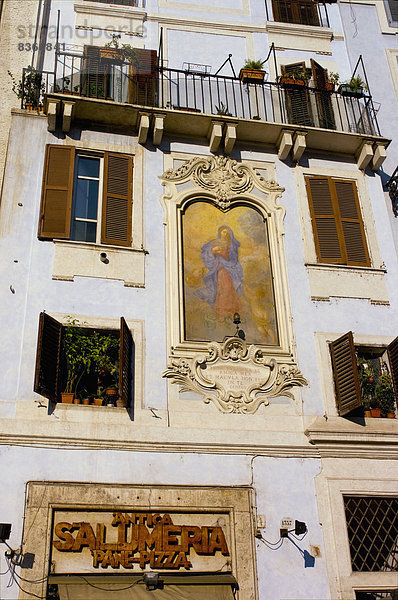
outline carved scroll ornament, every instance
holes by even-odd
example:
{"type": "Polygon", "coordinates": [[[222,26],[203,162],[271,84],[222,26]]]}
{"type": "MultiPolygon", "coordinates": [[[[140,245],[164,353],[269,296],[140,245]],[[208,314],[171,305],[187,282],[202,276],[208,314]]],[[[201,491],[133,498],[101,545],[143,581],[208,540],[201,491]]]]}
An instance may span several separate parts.
{"type": "Polygon", "coordinates": [[[256,185],[267,191],[280,191],[281,189],[275,181],[269,180],[265,180],[260,174],[250,167],[224,156],[214,156],[210,157],[197,157],[185,162],[178,170],[169,169],[161,176],[164,181],[180,182],[190,178],[200,187],[213,193],[219,207],[226,210],[230,205],[230,200],[235,196],[249,192],[256,185]]]}
{"type": "Polygon", "coordinates": [[[163,375],[180,386],[180,391],[191,391],[202,395],[205,403],[213,402],[222,413],[229,413],[254,414],[261,404],[268,405],[271,397],[282,396],[294,397],[289,390],[295,385],[302,386],[308,384],[296,365],[280,364],[273,358],[265,356],[262,349],[254,345],[248,346],[244,341],[237,337],[229,337],[221,344],[214,342],[209,344],[207,354],[198,356],[191,359],[182,358],[173,360],[163,375]]]}

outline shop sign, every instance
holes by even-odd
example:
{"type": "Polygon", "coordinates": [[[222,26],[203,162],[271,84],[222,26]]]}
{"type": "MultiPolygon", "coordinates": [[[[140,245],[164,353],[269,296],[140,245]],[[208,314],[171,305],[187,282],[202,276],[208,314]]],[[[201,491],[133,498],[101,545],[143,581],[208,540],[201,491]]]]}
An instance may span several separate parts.
{"type": "Polygon", "coordinates": [[[230,545],[231,541],[229,513],[172,513],[103,511],[99,512],[63,511],[55,510],[54,515],[54,523],[52,535],[52,559],[54,573],[69,573],[96,572],[106,570],[133,571],[158,570],[183,571],[231,571],[230,545]]]}

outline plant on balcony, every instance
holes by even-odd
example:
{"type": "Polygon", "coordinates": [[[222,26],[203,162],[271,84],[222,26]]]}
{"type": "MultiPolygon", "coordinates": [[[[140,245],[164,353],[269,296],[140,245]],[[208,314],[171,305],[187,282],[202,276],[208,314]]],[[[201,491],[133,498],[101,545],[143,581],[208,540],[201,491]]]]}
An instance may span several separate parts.
{"type": "Polygon", "coordinates": [[[329,72],[331,73],[325,72],[327,73],[326,77],[325,88],[326,91],[334,91],[335,87],[339,82],[340,78],[339,74],[334,72],[329,72]]]}
{"type": "Polygon", "coordinates": [[[293,69],[287,73],[283,74],[284,75],[279,76],[277,82],[283,87],[292,87],[303,86],[307,85],[309,79],[309,75],[306,68],[300,67],[296,68],[298,69],[293,69]]]}
{"type": "Polygon", "coordinates": [[[382,416],[389,416],[394,418],[395,407],[395,403],[393,385],[391,376],[389,372],[385,372],[380,375],[377,381],[375,389],[376,399],[378,406],[381,410],[382,416]]]}
{"type": "Polygon", "coordinates": [[[361,356],[357,358],[358,374],[362,399],[364,410],[367,411],[378,408],[375,395],[376,379],[376,372],[373,364],[365,358],[361,356]]]}
{"type": "Polygon", "coordinates": [[[8,74],[12,81],[12,91],[16,94],[19,99],[23,100],[25,108],[39,108],[40,104],[41,98],[45,91],[45,84],[42,78],[42,73],[35,70],[32,66],[28,66],[25,71],[23,79],[17,81],[8,69],[8,74]]]}
{"type": "MultiPolygon", "coordinates": [[[[138,67],[138,58],[137,54],[136,49],[129,44],[123,44],[119,45],[119,41],[122,35],[119,34],[112,34],[112,40],[106,44],[103,51],[113,53],[105,58],[112,58],[118,60],[125,60],[135,67],[138,67]]],[[[105,57],[104,55],[101,56],[105,57]]]]}
{"type": "Polygon", "coordinates": [[[220,105],[215,105],[216,113],[218,115],[232,116],[232,115],[228,110],[228,106],[226,105],[221,101],[220,100],[220,105]]]}
{"type": "Polygon", "coordinates": [[[262,68],[265,62],[266,61],[247,59],[244,64],[242,68],[240,69],[239,78],[243,83],[263,83],[266,72],[262,68]]]}
{"type": "Polygon", "coordinates": [[[360,98],[364,96],[364,90],[367,90],[367,86],[359,75],[355,77],[354,76],[349,80],[343,83],[339,86],[338,91],[342,96],[353,97],[360,98]]]}

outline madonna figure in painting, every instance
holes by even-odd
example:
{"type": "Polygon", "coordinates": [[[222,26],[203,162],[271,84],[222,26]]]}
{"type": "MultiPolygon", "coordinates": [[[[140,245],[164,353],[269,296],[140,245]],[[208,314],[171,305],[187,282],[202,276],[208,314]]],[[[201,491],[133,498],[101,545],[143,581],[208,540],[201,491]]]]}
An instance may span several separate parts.
{"type": "Polygon", "coordinates": [[[241,306],[240,297],[242,293],[243,275],[242,265],[239,263],[238,250],[240,243],[234,236],[232,229],[225,225],[218,227],[218,237],[210,241],[203,246],[201,250],[202,261],[209,271],[204,275],[203,280],[205,287],[194,292],[196,296],[205,301],[211,306],[219,318],[231,316],[236,312],[240,312],[241,306]]]}

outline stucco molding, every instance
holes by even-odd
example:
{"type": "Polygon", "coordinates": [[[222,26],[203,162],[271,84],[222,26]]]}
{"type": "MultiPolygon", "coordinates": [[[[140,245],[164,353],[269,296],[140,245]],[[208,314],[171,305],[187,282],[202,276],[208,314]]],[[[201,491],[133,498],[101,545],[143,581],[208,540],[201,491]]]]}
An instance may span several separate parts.
{"type": "Polygon", "coordinates": [[[275,181],[271,180],[265,180],[255,169],[231,159],[223,156],[210,157],[196,157],[184,163],[181,167],[176,170],[170,169],[165,172],[162,177],[165,181],[182,182],[183,180],[191,178],[200,187],[213,193],[215,197],[216,203],[221,209],[226,209],[230,207],[232,197],[243,193],[251,191],[256,184],[265,191],[283,191],[275,181]]]}
{"type": "Polygon", "coordinates": [[[274,21],[267,21],[266,25],[266,29],[268,33],[280,34],[303,37],[308,37],[329,40],[333,39],[333,30],[329,28],[324,27],[287,23],[281,23],[274,21]]]}
{"type": "Polygon", "coordinates": [[[192,391],[202,395],[205,403],[213,402],[222,413],[254,414],[261,404],[269,405],[268,398],[284,395],[293,399],[292,393],[288,390],[295,385],[301,386],[308,384],[298,368],[292,365],[279,365],[274,358],[265,356],[262,349],[256,345],[247,346],[246,342],[238,337],[229,337],[222,343],[209,343],[207,356],[200,355],[190,360],[183,358],[171,361],[170,366],[162,375],[180,386],[180,391],[192,391]]]}

